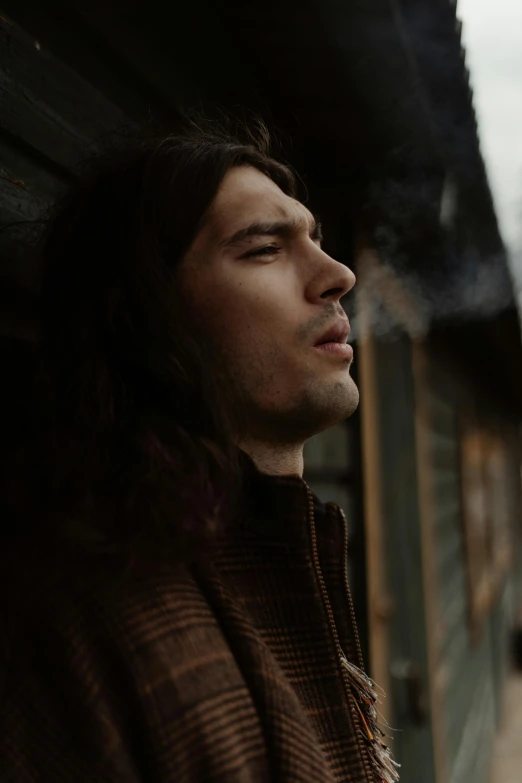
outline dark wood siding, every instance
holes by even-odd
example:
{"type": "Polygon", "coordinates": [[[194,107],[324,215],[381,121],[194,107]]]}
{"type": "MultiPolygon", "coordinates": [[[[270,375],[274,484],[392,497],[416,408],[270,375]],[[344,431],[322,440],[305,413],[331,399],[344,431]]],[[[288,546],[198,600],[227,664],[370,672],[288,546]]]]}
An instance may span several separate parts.
{"type": "Polygon", "coordinates": [[[470,631],[470,613],[461,489],[460,449],[458,415],[463,406],[472,402],[473,396],[462,382],[456,380],[440,362],[435,361],[431,364],[428,394],[429,428],[434,503],[433,516],[435,549],[433,556],[435,565],[437,620],[434,636],[437,686],[441,688],[444,702],[443,727],[450,783],[465,783],[471,780],[484,783],[489,780],[489,767],[492,742],[498,719],[499,703],[506,672],[513,583],[508,579],[487,616],[477,639],[470,631]]]}
{"type": "Polygon", "coordinates": [[[415,429],[414,381],[412,371],[411,344],[406,335],[396,333],[392,338],[376,342],[376,360],[380,398],[379,408],[383,491],[385,560],[389,591],[395,608],[390,621],[390,661],[392,713],[389,723],[397,732],[392,731],[394,753],[402,765],[401,780],[405,783],[433,783],[435,779],[432,731],[429,698],[429,680],[426,633],[426,621],[415,429]],[[412,690],[414,680],[418,683],[420,699],[417,703],[412,690]]]}
{"type": "Polygon", "coordinates": [[[56,58],[46,46],[26,32],[4,14],[0,14],[0,222],[2,229],[0,236],[1,273],[3,278],[23,287],[31,282],[32,270],[26,266],[24,244],[31,233],[30,221],[37,221],[74,180],[76,172],[83,159],[93,151],[100,140],[113,129],[129,124],[129,120],[120,109],[72,69],[56,58]]]}

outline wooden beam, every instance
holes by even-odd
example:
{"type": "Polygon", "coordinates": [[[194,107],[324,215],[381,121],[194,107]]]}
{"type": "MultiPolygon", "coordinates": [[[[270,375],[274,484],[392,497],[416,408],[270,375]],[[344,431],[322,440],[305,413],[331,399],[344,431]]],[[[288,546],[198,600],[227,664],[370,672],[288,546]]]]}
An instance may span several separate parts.
{"type": "Polygon", "coordinates": [[[41,228],[40,220],[58,196],[65,191],[69,183],[54,172],[47,169],[40,161],[36,161],[17,146],[6,143],[5,139],[0,134],[0,274],[3,279],[7,276],[29,285],[35,270],[31,268],[33,260],[30,248],[41,228]]]}
{"type": "Polygon", "coordinates": [[[421,527],[421,538],[427,643],[432,730],[435,765],[436,783],[449,783],[449,774],[447,766],[447,751],[445,733],[445,684],[442,667],[439,660],[439,637],[437,631],[440,627],[441,620],[437,597],[438,591],[436,567],[436,556],[437,550],[435,513],[436,509],[435,489],[433,483],[435,468],[433,462],[430,436],[433,427],[430,406],[428,360],[425,346],[420,341],[412,343],[412,360],[415,392],[415,432],[417,455],[417,473],[419,485],[419,496],[421,527]]]}
{"type": "Polygon", "coordinates": [[[26,156],[20,149],[10,145],[0,135],[0,224],[14,220],[33,220],[39,218],[46,209],[52,204],[56,197],[62,194],[67,186],[65,181],[49,172],[26,156]]]}
{"type": "Polygon", "coordinates": [[[128,121],[120,111],[75,72],[57,60],[36,40],[27,34],[16,24],[4,16],[0,16],[0,130],[46,157],[66,172],[75,170],[83,155],[92,152],[96,141],[113,129],[127,125],[128,121]]]}
{"type": "Polygon", "coordinates": [[[146,83],[126,66],[99,35],[89,28],[75,12],[70,2],[65,3],[58,0],[48,0],[44,7],[39,0],[2,0],[2,6],[6,16],[11,18],[30,36],[36,40],[56,58],[73,70],[122,111],[124,115],[139,123],[149,121],[151,114],[158,116],[164,113],[165,107],[155,94],[152,86],[146,83]]]}
{"type": "MultiPolygon", "coordinates": [[[[190,73],[176,62],[176,36],[182,35],[181,30],[186,29],[182,9],[174,10],[176,27],[171,30],[170,43],[167,47],[158,32],[170,26],[170,18],[166,15],[168,7],[163,8],[164,22],[156,16],[157,8],[143,7],[140,3],[129,1],[108,3],[103,0],[92,0],[88,3],[72,0],[69,5],[83,22],[86,28],[96,34],[139,80],[150,84],[151,94],[155,95],[174,112],[201,103],[206,97],[206,85],[195,84],[190,73]]],[[[188,28],[192,48],[198,48],[197,30],[188,28]]],[[[202,27],[205,23],[203,17],[199,22],[202,27]]]]}
{"type": "MultiPolygon", "coordinates": [[[[383,484],[380,441],[380,411],[376,361],[376,348],[370,325],[367,321],[370,311],[366,298],[368,289],[365,285],[365,263],[358,263],[359,280],[357,298],[357,314],[361,327],[361,336],[357,345],[357,356],[361,397],[362,451],[363,463],[363,482],[365,521],[368,611],[368,633],[370,656],[370,673],[375,682],[389,695],[391,683],[389,661],[390,655],[389,618],[387,610],[390,604],[386,574],[386,566],[384,554],[384,529],[383,484]]],[[[380,714],[389,723],[392,712],[390,699],[386,698],[380,706],[380,714]]]]}

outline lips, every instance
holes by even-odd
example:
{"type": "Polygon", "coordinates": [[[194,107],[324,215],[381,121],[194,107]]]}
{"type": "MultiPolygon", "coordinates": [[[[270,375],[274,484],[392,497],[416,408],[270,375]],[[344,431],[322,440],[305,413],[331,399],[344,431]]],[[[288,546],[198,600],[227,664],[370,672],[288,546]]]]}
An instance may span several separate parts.
{"type": "Polygon", "coordinates": [[[350,333],[350,326],[348,320],[340,320],[328,328],[319,338],[315,344],[317,346],[332,342],[345,344],[350,333]]]}

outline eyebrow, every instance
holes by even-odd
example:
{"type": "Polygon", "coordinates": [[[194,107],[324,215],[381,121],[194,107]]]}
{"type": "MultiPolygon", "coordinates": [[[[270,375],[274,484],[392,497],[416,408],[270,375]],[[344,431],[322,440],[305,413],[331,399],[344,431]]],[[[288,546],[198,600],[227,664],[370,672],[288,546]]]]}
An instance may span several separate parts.
{"type": "MultiPolygon", "coordinates": [[[[294,237],[300,233],[303,229],[303,222],[299,220],[282,220],[284,221],[266,222],[256,221],[237,231],[231,236],[225,239],[219,246],[226,247],[237,245],[246,239],[253,237],[274,236],[289,238],[294,237]]],[[[317,218],[313,217],[312,223],[309,228],[309,237],[315,241],[319,241],[323,239],[321,222],[317,218]]]]}

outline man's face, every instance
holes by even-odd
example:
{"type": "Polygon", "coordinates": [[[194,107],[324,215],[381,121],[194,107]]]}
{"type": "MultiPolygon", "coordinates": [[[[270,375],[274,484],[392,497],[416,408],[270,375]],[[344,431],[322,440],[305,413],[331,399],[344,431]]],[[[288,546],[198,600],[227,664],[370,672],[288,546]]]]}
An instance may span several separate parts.
{"type": "Polygon", "coordinates": [[[222,183],[202,228],[182,262],[181,275],[183,289],[195,307],[204,329],[233,380],[239,398],[231,403],[245,405],[249,438],[276,443],[299,443],[349,416],[358,405],[358,391],[350,375],[350,348],[319,349],[316,344],[331,326],[346,326],[346,316],[339,300],[354,286],[355,276],[347,267],[331,258],[321,249],[319,232],[312,215],[302,204],[284,194],[273,181],[253,167],[238,167],[229,171],[222,183]]]}

